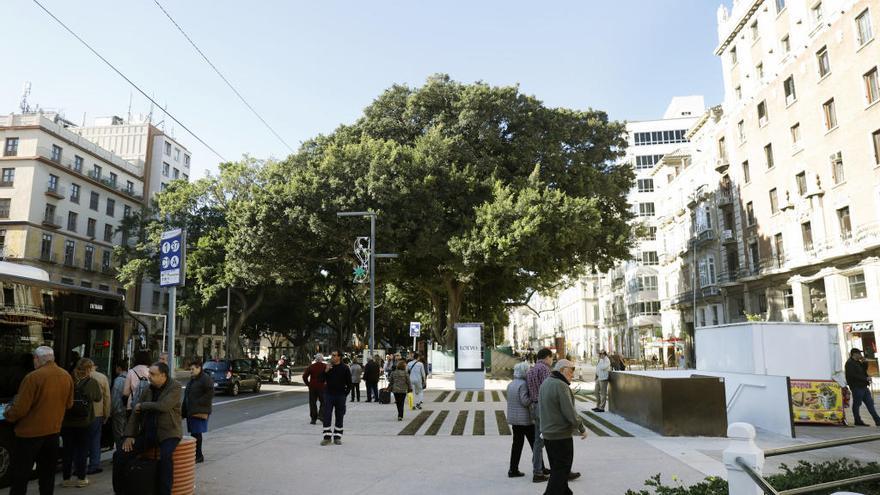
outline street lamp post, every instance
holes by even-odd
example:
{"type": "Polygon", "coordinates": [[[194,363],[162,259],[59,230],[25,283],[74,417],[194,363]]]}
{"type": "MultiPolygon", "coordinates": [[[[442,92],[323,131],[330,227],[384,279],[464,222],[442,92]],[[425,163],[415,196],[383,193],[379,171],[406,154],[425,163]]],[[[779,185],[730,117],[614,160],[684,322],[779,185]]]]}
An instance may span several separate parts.
{"type": "Polygon", "coordinates": [[[369,266],[370,290],[370,319],[369,323],[370,335],[369,340],[370,356],[372,357],[375,352],[375,258],[396,258],[398,254],[379,254],[375,253],[375,239],[376,219],[377,213],[370,211],[363,211],[359,212],[337,212],[337,217],[370,217],[370,243],[369,258],[368,262],[369,266]]]}
{"type": "Polygon", "coordinates": [[[218,306],[217,309],[226,309],[226,329],[225,335],[226,345],[225,358],[229,358],[230,329],[231,323],[230,319],[231,297],[231,287],[227,287],[227,304],[224,306],[218,306]]]}

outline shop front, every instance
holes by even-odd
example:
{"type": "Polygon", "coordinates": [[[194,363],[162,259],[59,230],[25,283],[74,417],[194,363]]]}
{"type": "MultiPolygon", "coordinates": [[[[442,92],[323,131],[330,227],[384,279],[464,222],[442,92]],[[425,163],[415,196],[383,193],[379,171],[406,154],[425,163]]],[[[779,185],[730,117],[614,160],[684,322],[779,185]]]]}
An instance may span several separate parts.
{"type": "Polygon", "coordinates": [[[868,364],[868,374],[871,376],[880,376],[880,370],[878,370],[878,361],[876,336],[874,330],[874,322],[869,321],[843,323],[843,327],[846,349],[846,355],[848,356],[851,349],[856,348],[861,349],[863,352],[868,364]]]}

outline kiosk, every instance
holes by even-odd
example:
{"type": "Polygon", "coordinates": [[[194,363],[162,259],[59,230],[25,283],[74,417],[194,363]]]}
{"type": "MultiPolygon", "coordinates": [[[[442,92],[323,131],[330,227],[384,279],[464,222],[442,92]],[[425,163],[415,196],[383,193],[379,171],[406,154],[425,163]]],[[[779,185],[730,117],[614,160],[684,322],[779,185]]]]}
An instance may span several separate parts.
{"type": "Polygon", "coordinates": [[[456,335],[455,372],[455,390],[464,391],[485,390],[485,374],[484,353],[482,343],[482,323],[461,323],[455,325],[456,335]]]}

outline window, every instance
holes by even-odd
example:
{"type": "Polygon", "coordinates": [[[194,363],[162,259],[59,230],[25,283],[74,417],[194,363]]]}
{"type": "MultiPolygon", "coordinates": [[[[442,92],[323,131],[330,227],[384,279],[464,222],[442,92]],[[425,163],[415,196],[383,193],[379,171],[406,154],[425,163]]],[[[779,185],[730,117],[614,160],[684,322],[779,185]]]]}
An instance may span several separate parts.
{"type": "Polygon", "coordinates": [[[802,236],[804,249],[806,251],[813,251],[813,241],[811,223],[809,221],[802,224],[801,225],[802,236]]]}
{"type": "Polygon", "coordinates": [[[797,100],[795,86],[793,76],[789,76],[784,82],[784,88],[785,100],[787,105],[792,103],[797,100]]]}
{"type": "Polygon", "coordinates": [[[850,299],[862,299],[867,297],[866,283],[864,273],[858,273],[847,277],[849,287],[850,299]]]}
{"type": "Polygon", "coordinates": [[[777,13],[778,13],[785,9],[786,7],[786,0],[776,0],[775,2],[777,13]]]}
{"type": "Polygon", "coordinates": [[[791,48],[790,43],[790,37],[789,35],[785,35],[781,40],[781,44],[780,42],[782,53],[788,55],[786,54],[790,53],[791,48]]]}
{"type": "Polygon", "coordinates": [[[63,284],[70,285],[74,285],[75,281],[72,278],[68,277],[61,277],[61,283],[63,284]]]}
{"type": "Polygon", "coordinates": [[[790,286],[783,289],[783,293],[784,307],[786,309],[794,309],[794,299],[793,290],[790,286]]]}
{"type": "Polygon", "coordinates": [[[103,271],[108,271],[111,267],[111,251],[105,249],[102,253],[102,260],[101,267],[103,271]]]}
{"type": "Polygon", "coordinates": [[[42,260],[51,260],[51,251],[52,235],[43,233],[41,241],[41,254],[40,256],[42,260]]]}
{"type": "Polygon", "coordinates": [[[837,123],[835,103],[833,98],[823,104],[824,119],[825,125],[826,130],[830,130],[836,128],[838,124],[837,123]]]}
{"type": "Polygon", "coordinates": [[[642,277],[638,277],[637,282],[639,291],[656,291],[658,286],[658,276],[644,276],[642,277]]]}
{"type": "Polygon", "coordinates": [[[804,196],[807,192],[807,188],[806,177],[805,172],[801,172],[795,175],[796,181],[797,191],[800,196],[804,196]]]}
{"type": "Polygon", "coordinates": [[[173,170],[173,176],[172,174],[173,179],[178,179],[179,177],[179,169],[177,169],[176,166],[173,170]]]}
{"type": "Polygon", "coordinates": [[[863,76],[865,87],[867,103],[871,104],[877,101],[880,96],[880,86],[878,86],[878,69],[875,67],[863,76]]]}
{"type": "Polygon", "coordinates": [[[164,192],[167,188],[167,183],[163,182],[160,185],[160,192],[164,192]]]}
{"type": "Polygon", "coordinates": [[[872,133],[872,138],[873,146],[875,157],[875,163],[880,165],[880,129],[872,133]]]}
{"type": "Polygon", "coordinates": [[[0,186],[13,186],[15,173],[15,168],[2,168],[2,178],[0,178],[0,186]]]}
{"type": "Polygon", "coordinates": [[[859,46],[863,45],[873,39],[871,21],[868,8],[856,17],[857,37],[857,41],[859,46]]]}
{"type": "Polygon", "coordinates": [[[837,214],[839,227],[840,231],[840,237],[845,240],[851,238],[852,232],[850,213],[849,207],[844,207],[837,210],[837,214]]]}
{"type": "Polygon", "coordinates": [[[654,188],[653,179],[638,179],[637,182],[638,192],[653,192],[654,188]]]}
{"type": "Polygon", "coordinates": [[[118,177],[116,173],[110,172],[109,175],[109,180],[110,184],[114,187],[116,186],[118,177]]]}
{"type": "Polygon", "coordinates": [[[749,162],[745,160],[742,164],[743,176],[745,184],[750,182],[750,171],[749,162]]]}
{"type": "Polygon", "coordinates": [[[90,245],[86,245],[84,251],[84,260],[83,265],[86,270],[91,270],[94,256],[94,247],[90,245]]]}
{"type": "Polygon", "coordinates": [[[170,164],[163,162],[163,167],[162,172],[163,176],[168,177],[170,174],[170,164]]]}
{"type": "Polygon", "coordinates": [[[95,210],[93,211],[98,211],[99,195],[98,193],[94,191],[90,193],[90,209],[95,210]]]}
{"type": "Polygon", "coordinates": [[[768,144],[764,146],[764,150],[766,165],[766,169],[770,169],[774,167],[774,161],[773,156],[772,143],[768,143],[768,144]]]}
{"type": "Polygon", "coordinates": [[[152,304],[154,307],[158,307],[160,302],[160,292],[154,290],[152,294],[152,304]]]}
{"type": "Polygon", "coordinates": [[[68,215],[67,230],[71,231],[72,232],[76,232],[77,228],[77,213],[73,212],[69,212],[68,215]]]}
{"type": "Polygon", "coordinates": [[[74,264],[75,242],[71,240],[65,240],[64,251],[64,264],[69,266],[73,266],[74,264]]]}
{"type": "Polygon", "coordinates": [[[47,186],[47,190],[51,192],[57,193],[58,191],[58,184],[59,180],[58,176],[51,174],[50,173],[47,186]]]}
{"type": "Polygon", "coordinates": [[[774,235],[774,248],[775,252],[776,260],[779,266],[783,264],[785,259],[784,252],[783,237],[782,233],[778,233],[774,235]]]}
{"type": "Polygon", "coordinates": [[[183,180],[188,181],[189,177],[188,174],[184,174],[186,173],[182,174],[183,180]]]}
{"type": "Polygon", "coordinates": [[[170,156],[171,154],[171,152],[172,146],[170,142],[166,142],[165,145],[165,155],[170,156]]]}
{"type": "Polygon", "coordinates": [[[686,137],[687,131],[686,129],[681,129],[679,130],[658,131],[644,132],[638,132],[634,133],[634,145],[636,146],[660,144],[681,143],[688,142],[686,137]]]}
{"type": "Polygon", "coordinates": [[[746,138],[744,126],[744,121],[740,120],[737,125],[738,134],[739,142],[741,143],[745,142],[746,138]]]}
{"type": "Polygon", "coordinates": [[[658,265],[659,263],[659,259],[656,251],[643,251],[642,254],[642,264],[647,266],[658,265]]]}
{"type": "Polygon", "coordinates": [[[174,148],[174,160],[176,161],[180,161],[180,149],[178,148],[174,148]]]}
{"type": "Polygon", "coordinates": [[[123,216],[125,218],[129,217],[131,214],[131,207],[127,205],[124,205],[123,216]]]}
{"type": "Polygon", "coordinates": [[[0,198],[0,218],[7,219],[10,217],[11,198],[0,198]]]}
{"type": "Polygon", "coordinates": [[[645,240],[656,240],[657,238],[657,227],[653,226],[648,226],[646,230],[647,231],[646,235],[645,240]]]}
{"type": "Polygon", "coordinates": [[[113,217],[115,213],[115,200],[108,198],[107,197],[106,204],[106,215],[113,217]]]}
{"type": "Polygon", "coordinates": [[[131,181],[126,181],[126,186],[125,191],[130,194],[133,194],[134,187],[134,183],[131,181]]]}
{"type": "Polygon", "coordinates": [[[764,66],[762,62],[756,65],[756,75],[759,81],[763,79],[764,77],[764,66]]]}
{"type": "Polygon", "coordinates": [[[86,288],[92,288],[92,284],[90,281],[82,280],[81,283],[81,287],[86,288]]]}
{"type": "Polygon", "coordinates": [[[833,183],[836,185],[841,183],[845,181],[844,168],[841,151],[831,155],[830,157],[832,168],[832,173],[833,183]]]}
{"type": "Polygon", "coordinates": [[[104,231],[104,241],[107,242],[112,242],[113,234],[113,226],[110,224],[105,224],[104,231]]]}
{"type": "Polygon", "coordinates": [[[756,222],[754,211],[753,202],[746,202],[746,209],[747,225],[750,226],[754,225],[756,222]]]}
{"type": "MultiPolygon", "coordinates": [[[[656,155],[640,155],[635,157],[635,168],[638,170],[651,169],[657,162],[658,164],[664,155],[658,154],[656,155]]],[[[185,174],[183,178],[187,178],[185,174]]]]}
{"type": "Polygon", "coordinates": [[[71,190],[70,201],[74,203],[79,203],[80,195],[80,186],[77,184],[71,184],[71,190]]]}
{"type": "Polygon", "coordinates": [[[44,215],[44,222],[53,225],[57,225],[55,219],[56,206],[51,204],[47,204],[45,208],[44,215]]]}
{"type": "Polygon", "coordinates": [[[93,166],[92,177],[98,180],[102,179],[102,167],[97,164],[93,164],[93,166]]]}
{"type": "Polygon", "coordinates": [[[773,187],[769,192],[770,205],[771,213],[774,214],[779,212],[778,201],[778,196],[777,189],[773,187]]]}
{"type": "Polygon", "coordinates": [[[760,36],[759,30],[758,27],[758,21],[756,20],[750,25],[750,29],[751,37],[753,41],[757,40],[760,36]]]}
{"type": "Polygon", "coordinates": [[[87,235],[90,239],[95,237],[96,227],[96,219],[90,218],[87,221],[87,235]]]}
{"type": "Polygon", "coordinates": [[[62,155],[62,149],[61,147],[56,145],[52,145],[51,154],[51,160],[57,163],[60,163],[62,155]]]}
{"type": "Polygon", "coordinates": [[[800,148],[800,139],[801,141],[800,127],[799,123],[795,123],[790,129],[790,133],[793,147],[800,148]]]}
{"type": "Polygon", "coordinates": [[[190,165],[190,159],[191,159],[190,155],[184,154],[184,165],[185,167],[189,167],[190,165]]]}
{"type": "Polygon", "coordinates": [[[760,258],[758,245],[757,241],[753,241],[749,243],[749,256],[751,264],[752,271],[756,273],[760,270],[760,258]]]}
{"type": "Polygon", "coordinates": [[[5,139],[4,156],[17,156],[17,152],[19,143],[19,137],[10,137],[5,139]]]}
{"type": "Polygon", "coordinates": [[[660,301],[645,301],[643,302],[638,302],[630,305],[629,310],[632,315],[640,316],[647,315],[660,315],[660,301]]]}
{"type": "Polygon", "coordinates": [[[828,53],[827,47],[822,47],[816,54],[818,65],[818,69],[820,77],[821,78],[825,77],[831,71],[829,54],[828,53]]]}
{"type": "Polygon", "coordinates": [[[735,46],[731,48],[730,53],[731,61],[732,65],[736,65],[738,62],[738,56],[736,47],[735,46]]]}
{"type": "Polygon", "coordinates": [[[742,98],[742,89],[740,85],[739,85],[735,87],[735,96],[737,101],[741,100],[742,98]]]}
{"type": "Polygon", "coordinates": [[[98,289],[102,291],[109,292],[110,290],[110,289],[109,285],[103,284],[99,284],[98,289]]]}
{"type": "Polygon", "coordinates": [[[767,109],[765,101],[761,101],[757,107],[757,113],[759,124],[762,125],[766,124],[768,117],[767,109]]]}
{"type": "Polygon", "coordinates": [[[821,24],[824,15],[822,3],[818,1],[811,9],[811,16],[812,22],[813,27],[817,27],[821,24]]]}
{"type": "Polygon", "coordinates": [[[700,281],[700,287],[704,287],[716,284],[716,279],[715,260],[713,256],[709,256],[700,260],[698,264],[699,277],[700,281]]]}
{"type": "Polygon", "coordinates": [[[78,156],[75,155],[74,160],[74,164],[73,168],[75,172],[80,173],[82,173],[82,170],[84,161],[82,157],[78,156]]]}
{"type": "Polygon", "coordinates": [[[648,202],[644,203],[639,203],[639,217],[650,217],[655,215],[655,208],[653,202],[648,202]]]}

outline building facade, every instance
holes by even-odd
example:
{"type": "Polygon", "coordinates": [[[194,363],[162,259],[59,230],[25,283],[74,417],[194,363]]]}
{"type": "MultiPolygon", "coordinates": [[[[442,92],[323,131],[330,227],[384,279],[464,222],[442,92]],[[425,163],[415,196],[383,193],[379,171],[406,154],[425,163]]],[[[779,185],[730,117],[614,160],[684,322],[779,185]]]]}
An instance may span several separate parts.
{"type": "Polygon", "coordinates": [[[878,78],[880,46],[874,39],[880,20],[880,5],[870,0],[794,0],[750,1],[734,1],[732,11],[722,6],[718,13],[719,45],[715,51],[722,61],[725,90],[723,125],[716,142],[727,167],[727,175],[737,194],[734,207],[742,223],[735,245],[740,262],[725,289],[726,320],[753,319],[839,323],[847,347],[864,348],[876,373],[876,332],[880,317],[876,307],[880,297],[880,85],[878,78]]]}
{"type": "Polygon", "coordinates": [[[115,278],[116,264],[113,258],[113,247],[125,241],[118,229],[122,219],[142,207],[144,189],[143,172],[139,167],[81,137],[69,129],[70,124],[55,114],[33,113],[0,117],[0,141],[4,146],[0,162],[3,177],[0,181],[0,243],[4,259],[42,268],[48,272],[51,281],[112,292],[126,293],[115,278]]]}

